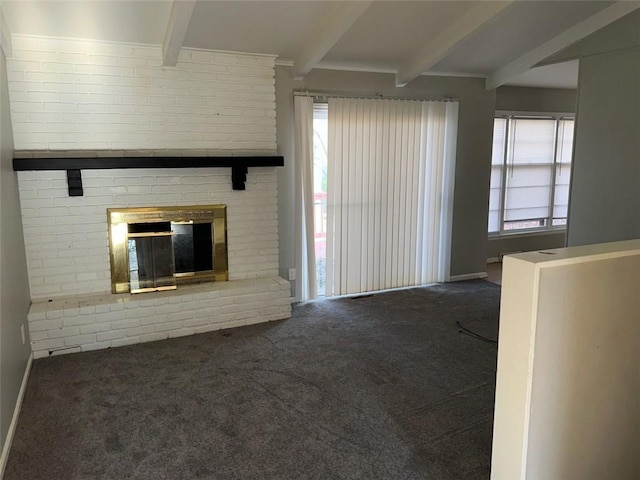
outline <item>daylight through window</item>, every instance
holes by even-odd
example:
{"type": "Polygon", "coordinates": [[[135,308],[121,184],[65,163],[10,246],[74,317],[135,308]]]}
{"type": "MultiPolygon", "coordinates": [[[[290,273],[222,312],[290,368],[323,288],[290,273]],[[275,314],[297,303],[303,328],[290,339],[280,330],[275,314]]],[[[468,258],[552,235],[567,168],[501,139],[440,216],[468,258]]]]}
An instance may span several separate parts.
{"type": "Polygon", "coordinates": [[[574,121],[570,117],[500,115],[495,118],[494,127],[488,230],[490,234],[513,233],[519,231],[532,231],[565,228],[567,217],[574,121]]]}

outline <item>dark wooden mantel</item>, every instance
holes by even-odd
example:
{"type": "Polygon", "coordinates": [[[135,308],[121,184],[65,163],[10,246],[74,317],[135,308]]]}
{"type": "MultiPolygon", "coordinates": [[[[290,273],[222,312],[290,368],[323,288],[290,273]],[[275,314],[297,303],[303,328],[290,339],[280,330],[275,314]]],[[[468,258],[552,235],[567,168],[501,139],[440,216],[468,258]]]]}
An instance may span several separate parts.
{"type": "Polygon", "coordinates": [[[14,171],[53,170],[66,170],[70,196],[83,196],[81,170],[92,169],[122,169],[145,168],[218,168],[223,167],[231,168],[233,190],[245,190],[246,175],[249,167],[261,167],[284,166],[283,156],[154,156],[144,157],[129,156],[125,157],[75,157],[59,158],[55,157],[43,158],[13,158],[13,167],[14,171]]]}

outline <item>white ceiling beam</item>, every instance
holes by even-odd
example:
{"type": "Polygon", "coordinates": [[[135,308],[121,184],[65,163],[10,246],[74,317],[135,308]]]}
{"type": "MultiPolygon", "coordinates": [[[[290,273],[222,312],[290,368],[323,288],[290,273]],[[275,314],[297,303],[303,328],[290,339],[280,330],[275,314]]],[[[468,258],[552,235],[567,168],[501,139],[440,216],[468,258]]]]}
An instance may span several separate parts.
{"type": "Polygon", "coordinates": [[[163,66],[175,66],[185,37],[196,2],[196,0],[174,0],[163,42],[163,66]]]}
{"type": "Polygon", "coordinates": [[[486,78],[486,89],[491,90],[503,85],[514,77],[527,71],[543,60],[615,21],[639,8],[640,2],[632,1],[619,1],[583,21],[576,24],[554,38],[531,50],[518,58],[494,71],[486,78]]]}
{"type": "Polygon", "coordinates": [[[311,71],[340,39],[371,5],[374,1],[352,1],[337,3],[337,7],[333,9],[327,17],[319,21],[312,35],[309,36],[310,42],[308,43],[294,62],[293,74],[294,78],[299,79],[311,71]]]}
{"type": "Polygon", "coordinates": [[[11,34],[3,11],[0,6],[0,46],[4,53],[5,57],[12,57],[12,45],[11,34]]]}
{"type": "Polygon", "coordinates": [[[396,87],[403,87],[431,68],[447,56],[461,43],[475,33],[482,27],[494,20],[508,7],[515,2],[509,1],[503,2],[478,2],[461,17],[451,24],[445,30],[423,46],[417,54],[401,65],[396,72],[396,87]]]}

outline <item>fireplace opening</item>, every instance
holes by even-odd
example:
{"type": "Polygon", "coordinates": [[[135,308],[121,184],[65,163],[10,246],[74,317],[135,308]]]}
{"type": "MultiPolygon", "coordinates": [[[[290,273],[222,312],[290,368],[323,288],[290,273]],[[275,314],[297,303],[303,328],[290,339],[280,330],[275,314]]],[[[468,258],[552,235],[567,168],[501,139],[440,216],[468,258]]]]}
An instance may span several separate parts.
{"type": "Polygon", "coordinates": [[[228,280],[226,236],[226,205],[210,205],[203,206],[151,208],[108,209],[112,293],[139,293],[174,289],[181,284],[228,280]]]}
{"type": "Polygon", "coordinates": [[[148,291],[176,289],[174,252],[172,244],[172,235],[170,222],[152,222],[150,223],[138,223],[128,224],[128,235],[129,279],[131,293],[140,293],[148,291]]]}
{"type": "Polygon", "coordinates": [[[213,271],[213,252],[211,248],[213,241],[211,224],[207,223],[181,222],[171,222],[171,230],[173,234],[173,247],[175,258],[175,270],[177,275],[189,275],[194,272],[213,271]]]}

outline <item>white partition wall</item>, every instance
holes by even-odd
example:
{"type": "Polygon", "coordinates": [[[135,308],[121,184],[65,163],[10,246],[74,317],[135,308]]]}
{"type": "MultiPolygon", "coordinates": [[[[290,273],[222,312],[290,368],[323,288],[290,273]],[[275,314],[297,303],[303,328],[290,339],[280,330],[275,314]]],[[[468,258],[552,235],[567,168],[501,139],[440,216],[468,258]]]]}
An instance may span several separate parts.
{"type": "Polygon", "coordinates": [[[504,257],[492,466],[492,480],[559,480],[640,479],[640,457],[637,450],[640,443],[640,240],[628,241],[536,252],[504,257]]]}

